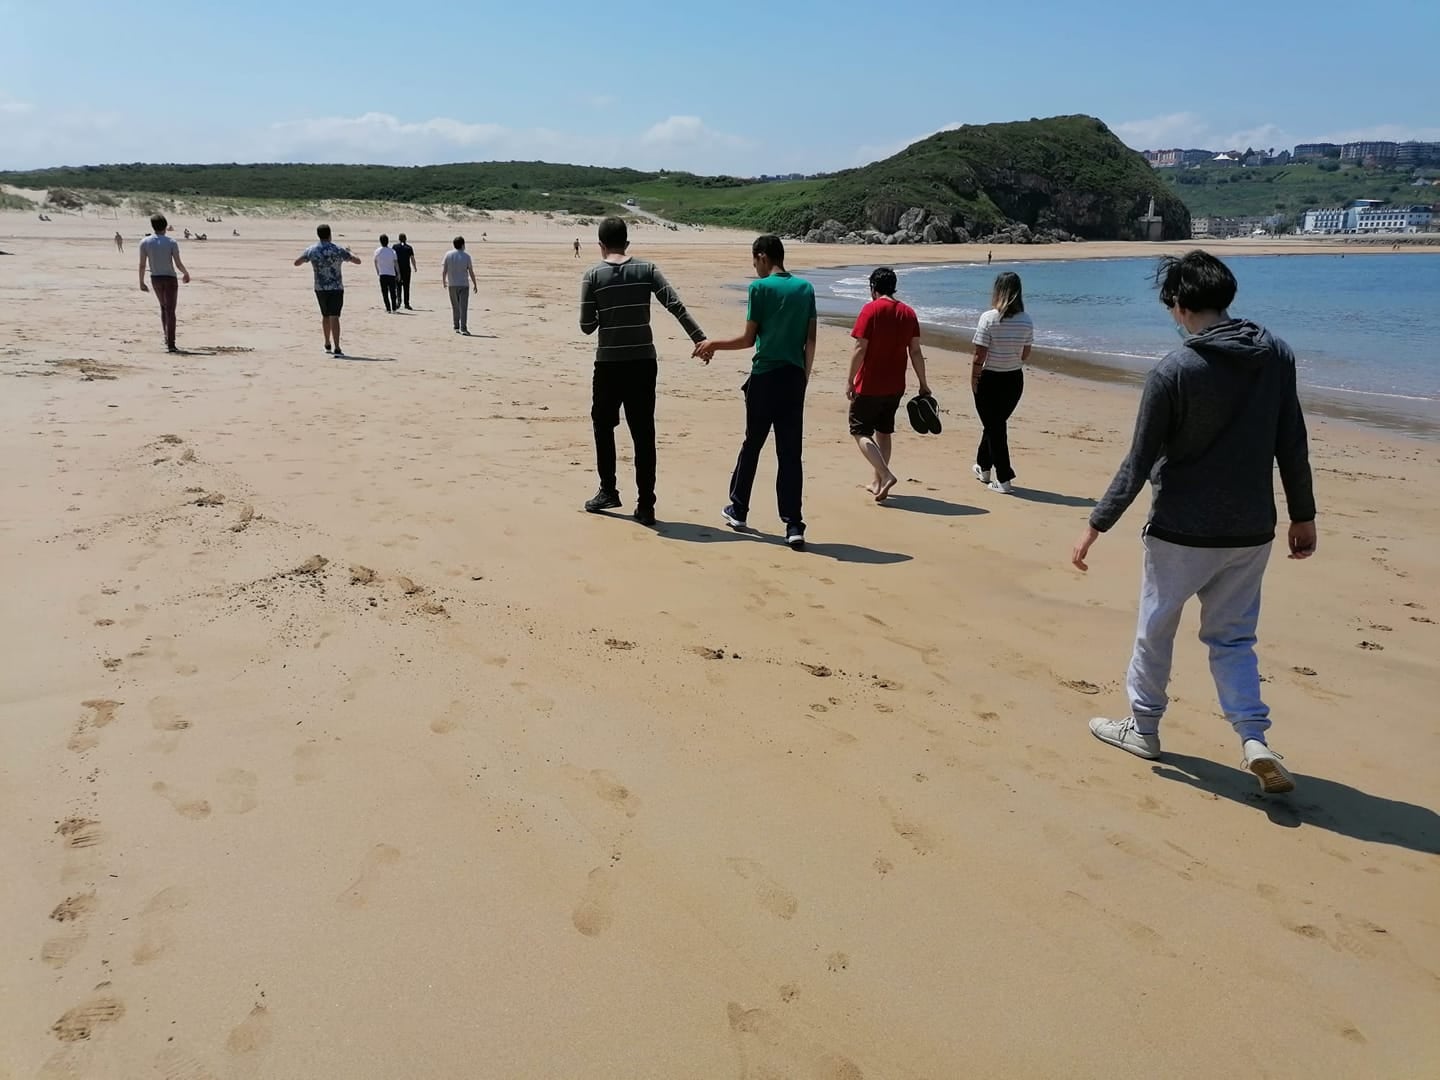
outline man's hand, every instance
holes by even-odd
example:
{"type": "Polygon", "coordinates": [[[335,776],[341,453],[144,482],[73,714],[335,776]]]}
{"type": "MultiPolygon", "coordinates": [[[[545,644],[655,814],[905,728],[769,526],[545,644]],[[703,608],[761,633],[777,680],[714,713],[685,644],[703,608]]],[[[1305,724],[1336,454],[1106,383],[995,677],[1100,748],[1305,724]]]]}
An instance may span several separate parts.
{"type": "Polygon", "coordinates": [[[1312,521],[1301,523],[1291,523],[1288,534],[1289,558],[1299,560],[1307,559],[1315,554],[1318,544],[1316,524],[1312,521]]]}
{"type": "Polygon", "coordinates": [[[187,271],[182,272],[182,282],[186,284],[190,284],[191,278],[187,271]]]}
{"type": "Polygon", "coordinates": [[[704,339],[696,344],[692,353],[692,358],[697,358],[707,365],[710,363],[716,350],[713,342],[708,339],[704,339]]]}
{"type": "Polygon", "coordinates": [[[981,372],[978,370],[972,370],[971,383],[972,394],[978,393],[978,389],[980,384],[981,372]]]}
{"type": "Polygon", "coordinates": [[[140,291],[148,293],[150,291],[147,285],[143,279],[139,283],[140,291]]]}
{"type": "Polygon", "coordinates": [[[1072,564],[1081,571],[1088,571],[1088,566],[1085,560],[1092,545],[1100,536],[1099,531],[1088,525],[1077,540],[1072,552],[1072,564]]]}
{"type": "Polygon", "coordinates": [[[853,384],[847,384],[845,391],[846,399],[853,402],[857,396],[853,384]]]}
{"type": "Polygon", "coordinates": [[[931,391],[928,385],[922,383],[918,389],[918,395],[922,397],[928,397],[932,396],[931,391]]]}

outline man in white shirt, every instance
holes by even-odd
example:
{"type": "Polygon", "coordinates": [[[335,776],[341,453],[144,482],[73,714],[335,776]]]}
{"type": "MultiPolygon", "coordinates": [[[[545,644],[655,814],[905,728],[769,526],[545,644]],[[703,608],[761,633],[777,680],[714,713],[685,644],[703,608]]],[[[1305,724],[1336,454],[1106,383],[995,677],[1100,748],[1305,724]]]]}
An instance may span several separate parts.
{"type": "Polygon", "coordinates": [[[399,260],[395,252],[389,245],[389,240],[387,234],[381,234],[379,238],[380,245],[374,253],[374,264],[378,276],[386,313],[398,311],[400,307],[398,264],[399,260]]]}
{"type": "Polygon", "coordinates": [[[187,285],[191,279],[179,253],[179,245],[167,235],[169,227],[165,217],[158,213],[150,217],[153,235],[148,236],[141,242],[139,250],[139,290],[150,293],[152,287],[159,303],[163,334],[168,352],[177,354],[176,335],[176,311],[180,279],[187,285]],[[147,262],[150,270],[150,287],[144,281],[147,262]],[[182,277],[178,280],[175,273],[178,268],[182,277]]]}
{"type": "Polygon", "coordinates": [[[464,250],[465,242],[463,236],[456,236],[453,241],[454,249],[445,256],[442,262],[442,285],[447,288],[451,304],[454,329],[457,334],[469,336],[468,323],[468,305],[471,292],[478,293],[478,283],[474,274],[471,256],[464,250]]]}

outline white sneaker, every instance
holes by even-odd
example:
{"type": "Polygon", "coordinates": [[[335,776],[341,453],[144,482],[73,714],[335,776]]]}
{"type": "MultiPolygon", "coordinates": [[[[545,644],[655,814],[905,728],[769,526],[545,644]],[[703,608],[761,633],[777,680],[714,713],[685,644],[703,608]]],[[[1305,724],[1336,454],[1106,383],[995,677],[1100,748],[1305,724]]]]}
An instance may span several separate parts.
{"type": "Polygon", "coordinates": [[[1090,719],[1089,726],[1093,734],[1103,742],[1120,748],[1142,758],[1153,760],[1161,757],[1161,746],[1158,734],[1144,734],[1137,731],[1133,717],[1117,719],[1097,718],[1090,719]]]}
{"type": "Polygon", "coordinates": [[[983,469],[976,463],[972,468],[976,479],[980,482],[988,485],[991,481],[991,475],[990,470],[983,469]]]}
{"type": "Polygon", "coordinates": [[[987,485],[990,490],[995,492],[1009,495],[1014,493],[1011,483],[1007,481],[992,480],[987,485]]]}
{"type": "Polygon", "coordinates": [[[1243,742],[1244,767],[1258,778],[1262,791],[1266,794],[1279,794],[1293,791],[1296,785],[1292,776],[1280,762],[1279,756],[1260,740],[1250,739],[1243,742]]]}

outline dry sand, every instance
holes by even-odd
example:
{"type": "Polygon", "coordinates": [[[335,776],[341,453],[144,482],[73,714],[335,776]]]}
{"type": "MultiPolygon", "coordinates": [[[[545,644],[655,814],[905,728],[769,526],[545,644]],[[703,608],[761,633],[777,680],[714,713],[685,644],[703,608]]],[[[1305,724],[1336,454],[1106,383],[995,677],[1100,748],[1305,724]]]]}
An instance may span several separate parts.
{"type": "MultiPolygon", "coordinates": [[[[1311,563],[1275,559],[1260,636],[1276,743],[1300,778],[1294,798],[1261,801],[1217,712],[1192,613],[1179,644],[1165,762],[1144,763],[1093,741],[1085,719],[1122,709],[1144,507],[1096,547],[1088,577],[1068,568],[1069,545],[1125,447],[1135,390],[1034,373],[1014,428],[1021,497],[992,496],[968,476],[974,435],[962,355],[930,352],[947,433],[897,436],[898,497],[880,509],[859,490],[867,471],[844,429],[844,331],[824,327],[810,407],[806,495],[812,550],[793,554],[777,540],[766,459],[747,538],[716,526],[741,425],[739,353],[701,368],[663,313],[659,531],[579,512],[594,483],[587,405],[591,344],[576,331],[574,225],[528,220],[466,223],[482,284],[468,340],[452,335],[437,268],[453,225],[346,220],[336,226],[366,259],[377,231],[407,229],[421,261],[413,315],[380,312],[371,267],[350,267],[343,363],[322,353],[309,270],[290,266],[312,222],[226,220],[183,251],[196,280],[180,292],[180,357],[162,351],[154,299],[135,290],[135,219],[121,257],[103,220],[0,216],[0,485],[4,680],[0,708],[0,1078],[437,1078],[1432,1077],[1440,1073],[1440,833],[1435,695],[1440,619],[1436,445],[1317,420],[1312,427],[1322,547],[1311,563]]],[[[658,257],[710,334],[739,332],[746,237],[638,229],[636,253],[658,257]]],[[[795,265],[871,260],[877,253],[801,247],[795,265]]],[[[1110,246],[1086,245],[1014,254],[1097,255],[1110,246]]]]}

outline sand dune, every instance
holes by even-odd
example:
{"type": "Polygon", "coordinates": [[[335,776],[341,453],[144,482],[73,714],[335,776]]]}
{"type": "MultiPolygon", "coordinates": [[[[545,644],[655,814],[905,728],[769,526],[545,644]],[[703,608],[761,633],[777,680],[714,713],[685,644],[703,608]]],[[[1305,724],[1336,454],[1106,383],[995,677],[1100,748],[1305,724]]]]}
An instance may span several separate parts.
{"type": "MultiPolygon", "coordinates": [[[[368,258],[373,233],[406,227],[422,261],[413,314],[384,315],[369,266],[348,268],[344,363],[322,353],[308,270],[290,267],[312,223],[227,221],[183,252],[196,280],[180,293],[180,357],[164,355],[153,300],[135,289],[134,250],[117,256],[103,224],[1,216],[0,361],[4,691],[0,701],[0,1078],[457,1078],[1428,1077],[1440,1072],[1440,862],[1434,696],[1440,626],[1436,445],[1317,420],[1313,435],[1322,535],[1317,560],[1273,566],[1260,636],[1276,743],[1302,785],[1290,800],[1261,800],[1217,711],[1191,613],[1180,644],[1163,762],[1133,760],[1092,740],[1085,719],[1121,708],[1138,570],[1140,510],[1096,548],[1088,577],[1068,569],[1069,544],[1125,447],[1134,391],[1034,373],[1013,432],[1021,497],[994,497],[968,476],[974,432],[961,356],[931,352],[946,434],[897,436],[897,496],[877,508],[843,422],[844,332],[825,327],[808,414],[806,554],[784,548],[769,500],[766,458],[748,536],[718,523],[741,423],[739,355],[701,367],[663,315],[659,529],[579,511],[594,485],[588,416],[591,344],[576,331],[574,225],[521,219],[488,223],[470,340],[452,335],[437,273],[451,225],[346,220],[343,237],[368,258]]],[[[738,333],[748,254],[741,237],[639,230],[710,334],[738,333]]],[[[795,263],[874,257],[807,247],[795,263]]]]}

